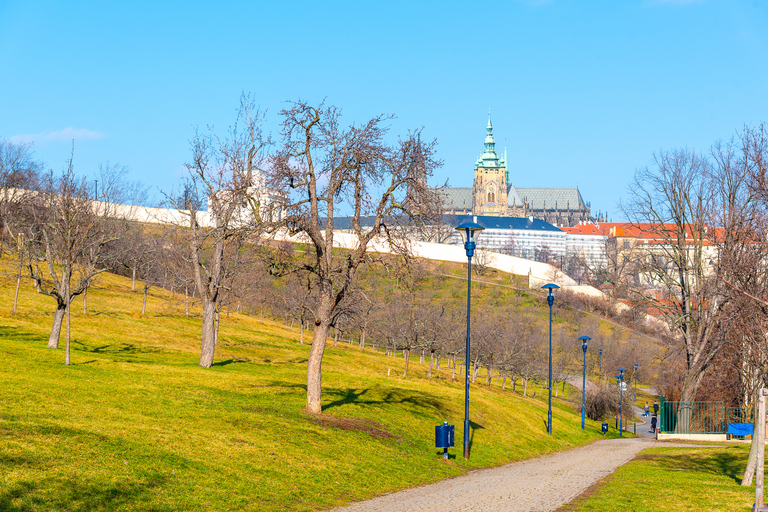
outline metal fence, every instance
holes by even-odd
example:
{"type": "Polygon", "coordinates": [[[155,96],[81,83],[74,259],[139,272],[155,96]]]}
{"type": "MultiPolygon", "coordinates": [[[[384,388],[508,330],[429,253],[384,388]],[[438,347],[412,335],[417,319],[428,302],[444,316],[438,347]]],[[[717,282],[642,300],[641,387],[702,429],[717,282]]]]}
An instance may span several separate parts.
{"type": "Polygon", "coordinates": [[[726,401],[713,402],[693,401],[665,401],[662,396],[660,401],[659,422],[659,428],[662,433],[697,434],[723,434],[728,433],[728,423],[752,423],[754,418],[754,412],[752,407],[728,407],[726,401]]]}

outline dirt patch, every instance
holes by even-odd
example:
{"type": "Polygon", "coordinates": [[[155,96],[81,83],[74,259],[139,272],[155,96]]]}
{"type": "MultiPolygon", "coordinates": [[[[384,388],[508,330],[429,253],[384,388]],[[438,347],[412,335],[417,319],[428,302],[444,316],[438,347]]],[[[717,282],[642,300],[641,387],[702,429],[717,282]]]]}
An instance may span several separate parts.
{"type": "Polygon", "coordinates": [[[336,428],[349,431],[359,431],[367,434],[376,439],[380,440],[397,438],[397,436],[389,432],[379,423],[373,420],[357,418],[341,418],[328,414],[310,415],[312,414],[303,414],[304,418],[310,422],[325,428],[336,428]]]}

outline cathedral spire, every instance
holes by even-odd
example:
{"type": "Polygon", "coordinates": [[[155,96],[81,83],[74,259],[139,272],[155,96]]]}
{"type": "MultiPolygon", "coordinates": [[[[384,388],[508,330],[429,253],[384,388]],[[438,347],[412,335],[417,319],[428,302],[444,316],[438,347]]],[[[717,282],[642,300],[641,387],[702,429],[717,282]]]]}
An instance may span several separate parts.
{"type": "Polygon", "coordinates": [[[509,165],[507,154],[507,150],[506,143],[505,141],[504,151],[504,155],[503,159],[505,172],[505,184],[507,187],[508,190],[510,186],[509,165]]]}
{"type": "Polygon", "coordinates": [[[496,159],[497,157],[495,150],[495,141],[492,133],[493,129],[491,120],[490,109],[489,110],[489,117],[487,126],[486,131],[487,131],[487,135],[485,139],[485,144],[484,159],[486,154],[493,159],[496,159]]]}

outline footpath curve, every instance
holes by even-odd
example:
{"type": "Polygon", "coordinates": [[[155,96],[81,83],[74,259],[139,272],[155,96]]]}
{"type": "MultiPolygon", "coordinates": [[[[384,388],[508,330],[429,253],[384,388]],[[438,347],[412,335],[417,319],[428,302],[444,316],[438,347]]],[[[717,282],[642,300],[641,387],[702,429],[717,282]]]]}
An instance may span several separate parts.
{"type": "Polygon", "coordinates": [[[638,452],[655,444],[654,439],[602,439],[589,445],[562,452],[492,468],[473,471],[464,475],[421,487],[396,492],[348,506],[331,509],[335,512],[443,512],[447,511],[478,512],[542,512],[553,511],[571,501],[596,482],[615,471],[619,467],[632,459],[638,452]]]}

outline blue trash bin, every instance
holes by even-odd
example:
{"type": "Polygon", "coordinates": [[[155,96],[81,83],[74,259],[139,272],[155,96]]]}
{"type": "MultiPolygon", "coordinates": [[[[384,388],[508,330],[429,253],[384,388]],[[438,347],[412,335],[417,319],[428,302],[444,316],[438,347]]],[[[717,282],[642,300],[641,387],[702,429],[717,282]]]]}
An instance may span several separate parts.
{"type": "Polygon", "coordinates": [[[435,426],[435,444],[436,448],[443,448],[444,452],[443,455],[445,459],[448,459],[448,448],[454,446],[454,425],[450,425],[444,422],[444,424],[435,426]]]}

